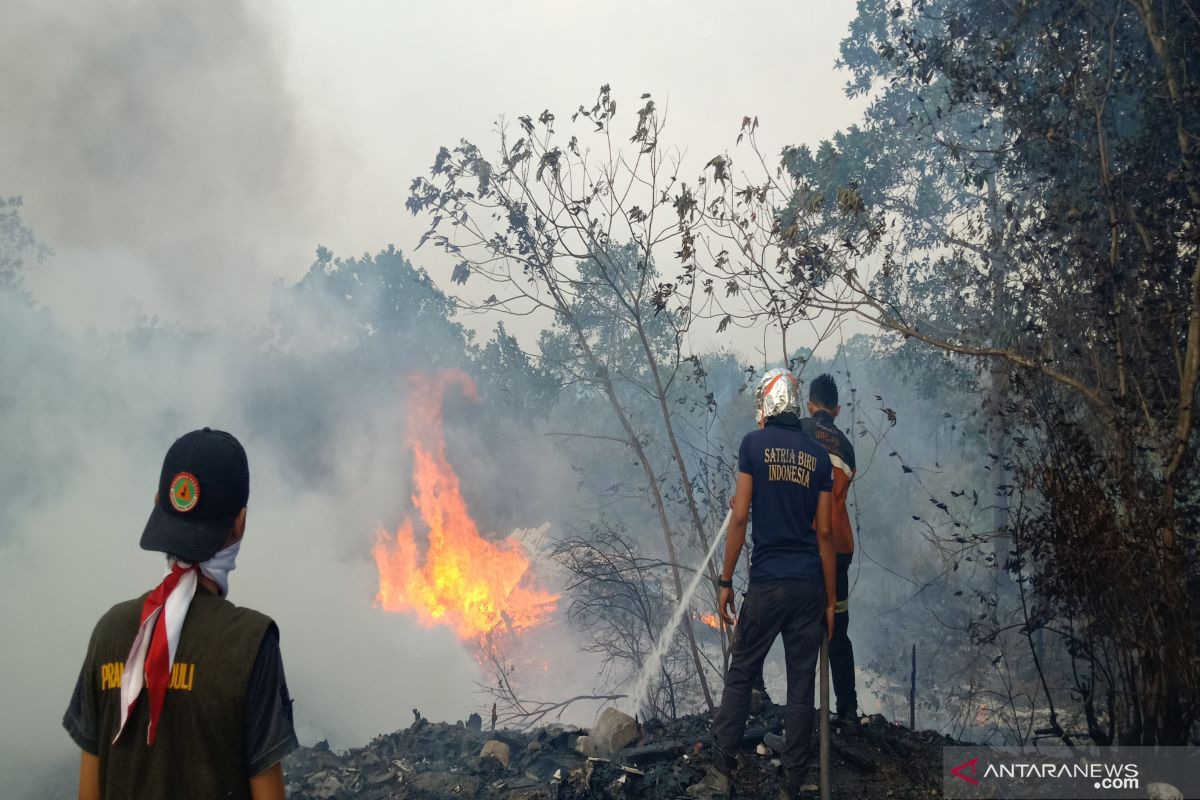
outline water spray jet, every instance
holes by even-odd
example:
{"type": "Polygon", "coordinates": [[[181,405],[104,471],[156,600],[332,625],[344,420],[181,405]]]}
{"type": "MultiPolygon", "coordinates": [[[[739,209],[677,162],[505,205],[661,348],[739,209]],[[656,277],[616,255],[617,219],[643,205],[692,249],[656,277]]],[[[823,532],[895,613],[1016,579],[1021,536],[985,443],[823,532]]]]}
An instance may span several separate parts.
{"type": "Polygon", "coordinates": [[[720,528],[709,549],[697,566],[693,576],[682,594],[674,611],[659,637],[633,687],[626,697],[624,711],[632,716],[637,714],[646,695],[654,675],[658,673],[663,659],[684,616],[690,609],[692,600],[704,575],[704,566],[710,562],[717,548],[724,539],[732,516],[732,510],[728,511],[720,528]]]}

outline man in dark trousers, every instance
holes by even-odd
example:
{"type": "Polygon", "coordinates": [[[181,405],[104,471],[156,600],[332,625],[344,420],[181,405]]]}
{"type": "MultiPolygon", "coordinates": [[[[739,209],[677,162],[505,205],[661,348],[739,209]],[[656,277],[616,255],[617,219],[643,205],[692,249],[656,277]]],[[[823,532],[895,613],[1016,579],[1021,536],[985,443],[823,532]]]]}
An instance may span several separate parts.
{"type": "MultiPolygon", "coordinates": [[[[856,466],[854,450],[848,438],[833,422],[840,412],[837,384],[829,374],[822,374],[813,380],[809,388],[808,411],[810,416],[802,421],[802,428],[829,452],[833,466],[832,517],[833,538],[836,555],[836,593],[835,620],[829,650],[830,665],[837,704],[836,722],[843,733],[855,734],[859,728],[853,648],[848,636],[848,607],[849,571],[854,549],[853,531],[846,503],[851,482],[855,476],[856,466]]],[[[769,732],[763,742],[774,750],[784,747],[784,736],[769,732]]]]}
{"type": "Polygon", "coordinates": [[[813,380],[809,387],[808,409],[810,416],[802,421],[802,428],[829,452],[833,468],[832,513],[833,544],[836,555],[836,592],[835,619],[829,649],[830,668],[836,697],[837,722],[848,732],[856,732],[858,725],[857,702],[853,647],[848,636],[848,608],[849,572],[854,550],[854,537],[847,505],[848,492],[856,470],[854,449],[848,438],[833,422],[840,412],[837,384],[829,374],[822,374],[813,380]]]}
{"type": "Polygon", "coordinates": [[[225,600],[245,528],[250,476],[245,451],[233,435],[207,428],[184,435],[170,447],[164,460],[152,511],[139,543],[143,549],[167,553],[167,574],[154,590],[111,608],[96,624],[63,725],[81,750],[80,800],[127,798],[247,798],[251,800],[283,800],[282,758],[297,747],[276,626],[268,617],[225,600]]]}
{"type": "Polygon", "coordinates": [[[744,544],[750,510],[754,512],[753,546],[750,559],[749,584],[740,616],[721,702],[713,718],[714,762],[702,780],[688,789],[688,794],[701,799],[731,795],[731,777],[750,704],[752,689],[776,636],[783,634],[787,672],[787,738],[781,756],[784,773],[782,795],[792,797],[805,782],[814,715],[813,698],[815,670],[821,637],[834,628],[835,560],[831,522],[832,463],[825,449],[803,430],[799,416],[800,390],[795,376],[788,370],[770,370],[763,376],[755,395],[760,429],[745,435],[739,449],[737,486],[719,583],[719,613],[726,624],[735,625],[732,576],[744,544]]]}

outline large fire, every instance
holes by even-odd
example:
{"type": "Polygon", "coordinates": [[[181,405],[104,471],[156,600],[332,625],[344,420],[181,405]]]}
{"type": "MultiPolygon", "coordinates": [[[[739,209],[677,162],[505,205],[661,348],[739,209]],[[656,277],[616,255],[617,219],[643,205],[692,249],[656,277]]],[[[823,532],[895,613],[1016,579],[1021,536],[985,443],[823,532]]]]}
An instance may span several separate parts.
{"type": "Polygon", "coordinates": [[[543,621],[554,608],[558,597],[533,587],[528,556],[520,544],[509,539],[495,541],[483,538],[461,495],[459,479],[447,460],[443,428],[442,402],[447,390],[455,387],[472,400],[479,400],[474,383],[466,374],[448,369],[435,375],[416,374],[408,377],[406,439],[414,460],[414,493],[411,499],[428,533],[424,554],[419,553],[412,518],[402,521],[394,536],[380,528],[373,551],[379,574],[378,605],[388,611],[413,613],[424,626],[444,625],[453,627],[461,639],[483,643],[491,633],[506,630],[522,631],[543,621]]]}

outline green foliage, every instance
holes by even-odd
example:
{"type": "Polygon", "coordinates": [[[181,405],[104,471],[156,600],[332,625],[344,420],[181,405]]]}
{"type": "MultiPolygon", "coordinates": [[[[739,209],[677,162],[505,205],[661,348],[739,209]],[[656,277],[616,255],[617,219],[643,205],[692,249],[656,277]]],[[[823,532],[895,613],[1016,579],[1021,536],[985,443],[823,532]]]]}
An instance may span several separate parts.
{"type": "Polygon", "coordinates": [[[460,324],[453,321],[455,310],[453,302],[437,287],[424,269],[415,267],[401,251],[390,246],[377,254],[345,259],[336,257],[325,247],[318,248],[317,257],[306,274],[292,290],[301,303],[328,325],[327,332],[352,340],[370,340],[386,342],[383,346],[394,347],[396,339],[409,336],[418,329],[423,334],[413,342],[405,341],[405,348],[415,344],[432,354],[442,347],[465,351],[470,337],[460,324]]]}
{"type": "Polygon", "coordinates": [[[24,283],[24,270],[29,259],[40,260],[49,254],[48,248],[37,242],[29,228],[23,222],[20,215],[23,200],[19,197],[0,198],[0,289],[13,289],[22,291],[24,283]]]}
{"type": "MultiPolygon", "coordinates": [[[[639,287],[658,284],[656,270],[633,245],[623,245],[605,251],[578,263],[574,290],[551,326],[542,332],[540,346],[543,360],[564,385],[589,380],[601,368],[617,383],[645,395],[653,381],[640,337],[644,333],[658,362],[670,369],[678,360],[676,329],[672,324],[672,311],[660,311],[653,295],[639,291],[639,287]],[[585,355],[579,346],[580,338],[587,341],[594,356],[585,355]]],[[[622,391],[623,398],[629,399],[629,392],[622,391]]]]}
{"type": "Polygon", "coordinates": [[[824,145],[825,159],[801,150],[784,152],[784,165],[800,188],[781,206],[780,223],[820,242],[791,248],[827,256],[848,213],[886,233],[870,251],[880,265],[864,294],[877,322],[936,348],[989,358],[980,382],[999,427],[992,446],[1010,480],[997,480],[995,492],[1013,496],[1008,564],[1024,599],[1027,589],[1040,605],[1025,630],[1058,630],[1056,645],[1067,650],[1074,688],[1069,694],[1043,687],[1050,731],[1069,740],[1054,705],[1077,708],[1087,735],[1100,742],[1183,743],[1195,718],[1200,676],[1195,619],[1178,611],[1200,601],[1196,539],[1197,458],[1193,419],[1200,351],[1200,192],[1195,143],[1200,127],[1200,20],[1182,3],[1108,0],[1083,4],[1056,0],[1017,3],[865,0],[842,50],[852,93],[872,98],[864,124],[824,145]]]}
{"type": "Polygon", "coordinates": [[[537,420],[544,420],[547,410],[552,406],[560,385],[542,364],[522,349],[516,338],[508,333],[502,321],[498,323],[492,337],[478,352],[473,361],[473,370],[483,403],[489,407],[492,413],[508,419],[519,420],[532,427],[537,420]]]}

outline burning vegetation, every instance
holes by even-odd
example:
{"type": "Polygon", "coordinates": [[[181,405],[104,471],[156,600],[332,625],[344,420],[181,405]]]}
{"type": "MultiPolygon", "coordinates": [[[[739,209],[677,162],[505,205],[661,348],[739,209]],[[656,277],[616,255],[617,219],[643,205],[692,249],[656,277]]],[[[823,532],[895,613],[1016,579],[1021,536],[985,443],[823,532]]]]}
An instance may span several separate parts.
{"type": "Polygon", "coordinates": [[[412,614],[425,626],[445,625],[454,629],[460,639],[483,646],[489,636],[509,631],[520,632],[544,621],[555,608],[558,597],[535,586],[528,554],[520,543],[510,539],[494,540],[483,537],[462,496],[458,477],[447,459],[442,407],[447,391],[456,391],[478,402],[475,383],[463,372],[448,369],[433,375],[418,373],[407,376],[405,443],[413,455],[413,506],[421,519],[426,545],[420,547],[413,519],[404,519],[393,535],[380,528],[373,551],[379,577],[377,604],[386,611],[412,614]]]}

